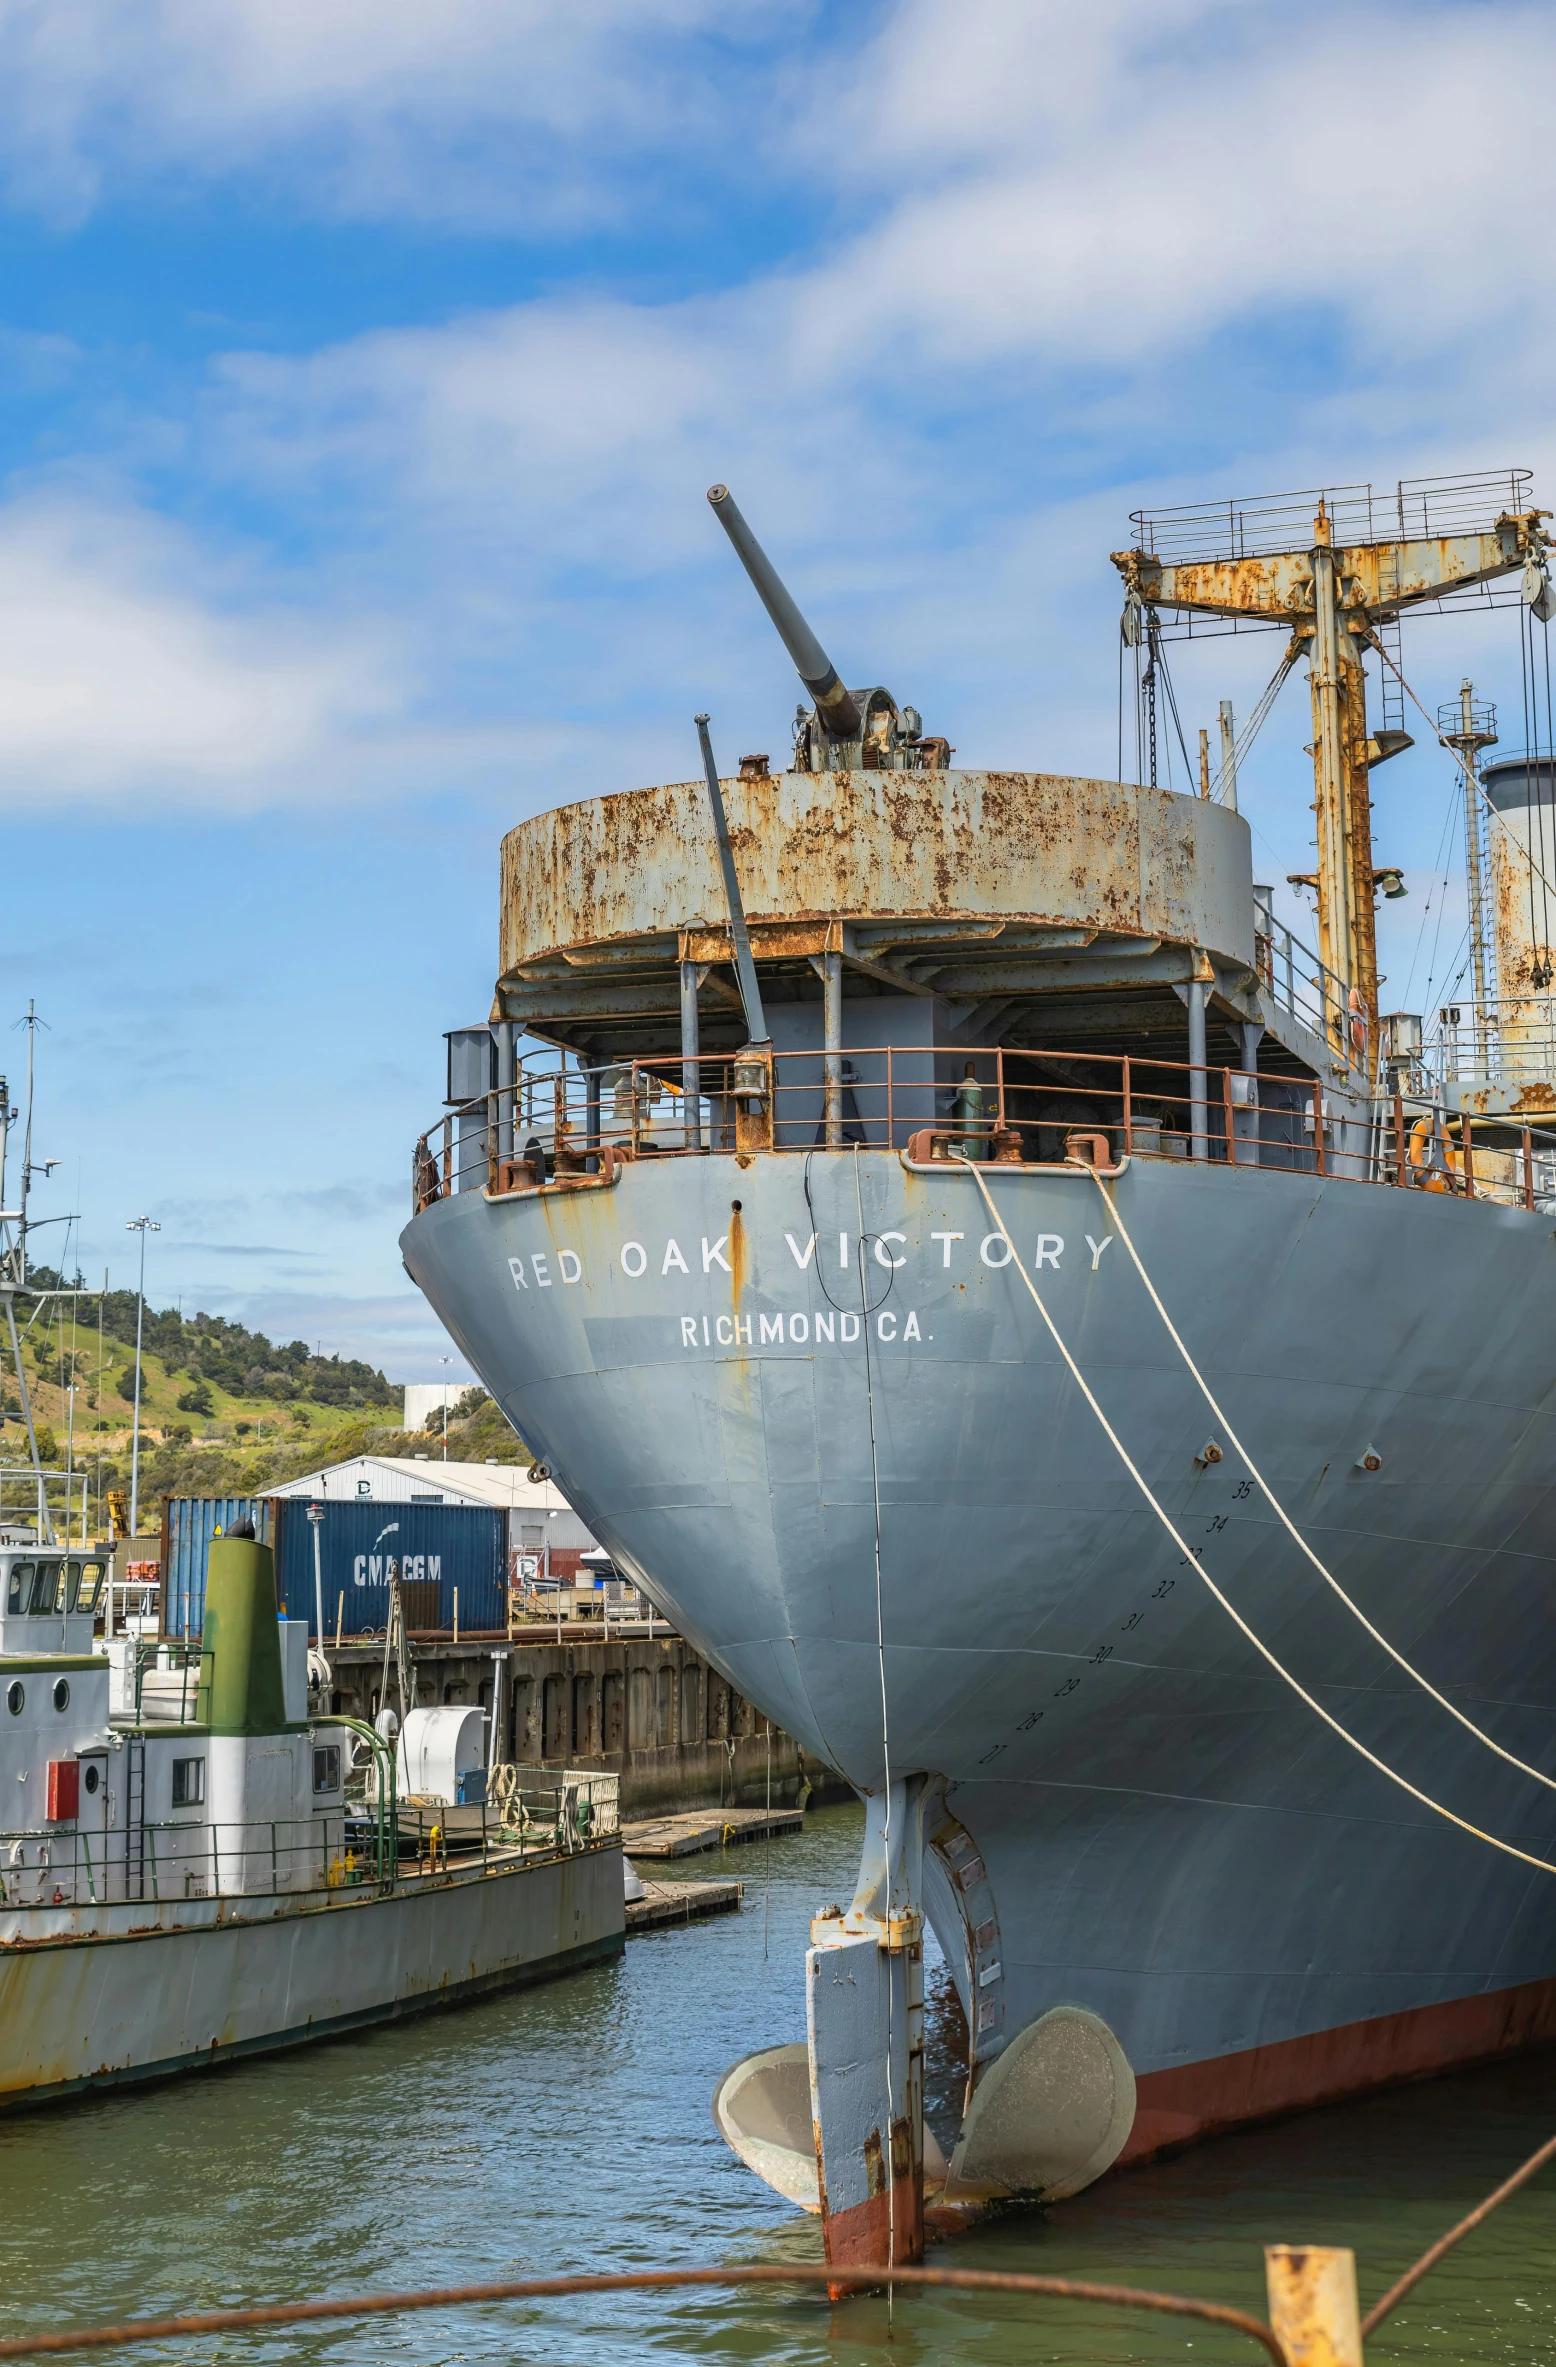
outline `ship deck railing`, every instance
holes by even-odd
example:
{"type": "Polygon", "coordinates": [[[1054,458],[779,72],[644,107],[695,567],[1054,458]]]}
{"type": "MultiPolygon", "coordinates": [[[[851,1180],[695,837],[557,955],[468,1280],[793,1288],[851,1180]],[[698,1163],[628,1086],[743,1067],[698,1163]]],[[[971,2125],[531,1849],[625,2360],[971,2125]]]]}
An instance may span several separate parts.
{"type": "Polygon", "coordinates": [[[215,1654],[204,1649],[200,1639],[137,1635],[115,1637],[110,1684],[110,1721],[116,1725],[185,1725],[197,1722],[202,1684],[208,1681],[215,1654]]]}
{"type": "Polygon", "coordinates": [[[1469,1089],[1498,1088],[1510,1095],[1556,1079],[1556,996],[1542,990],[1519,997],[1493,997],[1480,1002],[1466,1001],[1443,1007],[1423,1049],[1423,1061],[1432,1074],[1445,1083],[1469,1089]]]}
{"type": "MultiPolygon", "coordinates": [[[[1367,1101],[1305,1076],[1061,1048],[991,1048],[976,1055],[977,1078],[956,1077],[969,1056],[959,1049],[890,1045],[837,1054],[811,1049],[770,1054],[769,1148],[778,1154],[820,1155],[880,1148],[936,1161],[959,1156],[1011,1165],[1114,1164],[1121,1158],[1280,1170],[1390,1187],[1423,1188],[1529,1209],[1556,1206],[1556,1121],[1449,1110],[1438,1073],[1421,1063],[1392,1065],[1389,1087],[1367,1101]]],[[[739,1132],[739,1055],[645,1055],[585,1068],[550,1048],[519,1061],[515,1081],[457,1106],[416,1141],[413,1162],[413,1209],[474,1189],[495,1196],[611,1178],[619,1161],[729,1154],[752,1146],[739,1132]]]]}
{"type": "Polygon", "coordinates": [[[1532,471],[1515,467],[1382,484],[1353,483],[1131,512],[1135,547],[1167,563],[1237,560],[1307,549],[1312,543],[1314,517],[1321,501],[1325,505],[1336,547],[1494,531],[1501,517],[1529,510],[1532,493],[1532,471]]]}
{"type": "Polygon", "coordinates": [[[590,1852],[619,1841],[619,1780],[577,1778],[552,1786],[505,1784],[501,1796],[469,1811],[417,1800],[394,1801],[383,1816],[374,1802],[349,1798],[296,1817],[235,1822],[161,1817],[93,1832],[88,1826],[51,1823],[0,1831],[0,1911],[64,1917],[111,1905],[162,1907],[196,1901],[399,1890],[452,1874],[590,1852]]]}
{"type": "Polygon", "coordinates": [[[1345,1044],[1349,1022],[1349,993],[1340,977],[1273,912],[1273,889],[1257,886],[1254,893],[1255,967],[1264,990],[1274,1002],[1322,1042],[1345,1044]]]}

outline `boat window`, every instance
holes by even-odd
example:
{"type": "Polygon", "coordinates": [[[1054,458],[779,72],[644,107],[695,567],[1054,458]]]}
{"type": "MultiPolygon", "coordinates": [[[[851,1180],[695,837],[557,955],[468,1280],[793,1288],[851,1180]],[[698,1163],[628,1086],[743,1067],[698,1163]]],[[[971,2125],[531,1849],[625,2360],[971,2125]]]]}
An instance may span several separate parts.
{"type": "Polygon", "coordinates": [[[58,1608],[57,1600],[62,1578],[62,1562],[48,1558],[37,1563],[28,1606],[29,1613],[33,1615],[51,1614],[58,1608]]]}
{"type": "Polygon", "coordinates": [[[19,1560],[12,1563],[7,1598],[7,1612],[14,1614],[22,1611],[34,1574],[34,1564],[29,1560],[19,1560]]]}
{"type": "Polygon", "coordinates": [[[63,1712],[68,1708],[70,1697],[70,1688],[67,1680],[62,1677],[55,1681],[53,1689],[53,1704],[57,1712],[63,1712]]]}
{"type": "Polygon", "coordinates": [[[6,1697],[8,1710],[12,1716],[21,1714],[25,1703],[25,1691],[21,1681],[13,1681],[8,1688],[6,1697]]]}
{"type": "Polygon", "coordinates": [[[336,1794],[341,1788],[341,1750],[336,1744],[315,1747],[313,1754],[313,1790],[315,1794],[336,1794]]]}
{"type": "Polygon", "coordinates": [[[203,1804],[205,1797],[205,1759],[201,1756],[174,1759],[172,1763],[172,1805],[176,1808],[203,1804]]]}
{"type": "Polygon", "coordinates": [[[104,1565],[99,1561],[90,1560],[83,1563],[74,1607],[83,1612],[95,1612],[98,1606],[98,1598],[103,1579],[104,1565]]]}

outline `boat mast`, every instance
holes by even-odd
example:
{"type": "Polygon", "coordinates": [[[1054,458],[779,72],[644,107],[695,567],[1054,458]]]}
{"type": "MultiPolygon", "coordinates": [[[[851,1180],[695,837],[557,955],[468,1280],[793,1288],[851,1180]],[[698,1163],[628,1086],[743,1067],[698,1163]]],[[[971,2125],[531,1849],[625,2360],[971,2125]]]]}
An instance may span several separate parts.
{"type": "MultiPolygon", "coordinates": [[[[35,1036],[39,1020],[31,997],[24,1024],[27,1028],[27,1089],[17,1209],[5,1207],[8,1136],[15,1113],[5,1079],[0,1078],[0,1287],[36,1493],[36,1533],[40,1543],[54,1544],[56,1540],[37,1440],[15,1311],[16,1293],[27,1288],[27,1205],[33,1168],[31,1159],[35,1036]]],[[[45,1173],[57,1162],[49,1161],[45,1173]]]]}
{"type": "Polygon", "coordinates": [[[1369,770],[1413,743],[1403,729],[1368,730],[1364,657],[1404,609],[1491,582],[1522,567],[1526,602],[1549,599],[1547,513],[1529,506],[1529,471],[1507,470],[1476,477],[1406,482],[1376,496],[1370,485],[1133,516],[1136,547],[1112,554],[1126,585],[1125,640],[1140,638],[1141,616],[1151,631],[1162,608],[1290,629],[1292,656],[1308,654],[1312,706],[1320,950],[1324,973],[1325,1029],[1332,1051],[1370,1087],[1377,1065],[1377,976],[1374,901],[1385,874],[1374,869],[1369,770]]]}
{"type": "Polygon", "coordinates": [[[1492,1073],[1495,977],[1488,927],[1490,903],[1488,831],[1479,779],[1479,754],[1497,740],[1495,706],[1474,700],[1472,680],[1465,677],[1458,698],[1438,709],[1438,731],[1462,759],[1465,808],[1465,849],[1472,975],[1478,1055],[1488,1076],[1492,1073]]]}

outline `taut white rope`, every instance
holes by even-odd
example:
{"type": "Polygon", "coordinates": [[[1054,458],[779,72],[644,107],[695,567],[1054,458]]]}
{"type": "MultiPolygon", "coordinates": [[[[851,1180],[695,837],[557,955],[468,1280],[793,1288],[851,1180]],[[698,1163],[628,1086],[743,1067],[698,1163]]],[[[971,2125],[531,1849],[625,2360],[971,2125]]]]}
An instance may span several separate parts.
{"type": "Polygon", "coordinates": [[[1386,1652],[1393,1662],[1474,1737],[1503,1760],[1551,1790],[1556,1790],[1556,1781],[1504,1748],[1447,1699],[1391,1644],[1323,1563],[1282,1507],[1210,1389],[1168,1313],[1118,1211],[1116,1198],[1108,1192],[1102,1178],[1091,1170],[1115,1226],[1168,1333],[1215,1418],[1274,1513],[1310,1563],[1374,1641],[1386,1652]]]}
{"type": "Polygon", "coordinates": [[[1500,1852],[1540,1870],[1556,1873],[1556,1865],[1527,1853],[1471,1824],[1420,1790],[1373,1753],[1308,1692],[1259,1637],[1203,1567],[1135,1464],[1079,1369],[1019,1255],[978,1166],[956,1154],[973,1177],[1015,1265],[1071,1375],[1119,1457],[1157,1518],[1214,1598],[1277,1676],[1349,1747],[1393,1784],[1439,1817],[1500,1852]]]}
{"type": "MultiPolygon", "coordinates": [[[[863,1338],[871,1462],[874,1533],[874,1571],[878,1666],[881,1699],[884,1797],[882,1838],[887,1884],[885,1914],[889,1933],[891,1910],[890,1883],[891,1843],[891,1772],[888,1693],[884,1645],[881,1502],[870,1333],[869,1286],[859,1144],[855,1144],[855,1178],[858,1233],[857,1242],[861,1290],[861,1330],[863,1338]]],[[[888,2134],[887,2153],[888,2258],[896,2262],[895,2190],[896,2174],[891,2135],[895,2120],[892,2068],[893,2028],[893,1990],[889,1965],[887,1979],[887,2040],[885,2060],[888,2134]]],[[[894,2324],[894,2297],[888,2287],[888,2322],[894,2324]]]]}

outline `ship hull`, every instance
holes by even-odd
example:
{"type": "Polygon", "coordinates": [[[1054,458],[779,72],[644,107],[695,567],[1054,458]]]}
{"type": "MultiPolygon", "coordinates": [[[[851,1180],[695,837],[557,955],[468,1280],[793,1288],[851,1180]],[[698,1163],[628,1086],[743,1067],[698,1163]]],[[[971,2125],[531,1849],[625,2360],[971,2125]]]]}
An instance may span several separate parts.
{"type": "MultiPolygon", "coordinates": [[[[541,1862],[499,1864],[379,1893],[367,1888],[260,1905],[247,1901],[103,1908],[88,1927],[37,1938],[8,1937],[0,1948],[0,2110],[30,2109],[108,2087],[157,2080],[447,2007],[556,1975],[619,1952],[624,1944],[622,1859],[614,1845],[541,1862]]],[[[15,1925],[60,1923],[57,1910],[12,1915],[15,1925]]]]}
{"type": "MultiPolygon", "coordinates": [[[[1168,1536],[1073,1383],[965,1173],[915,1170],[884,1150],[848,1156],[639,1160],[609,1189],[435,1202],[405,1232],[405,1263],[527,1440],[546,1457],[593,1530],[735,1686],[863,1791],[914,1770],[936,1778],[943,1828],[926,1861],[926,1907],[966,2003],[979,2062],[1055,2003],[1087,2006],[1117,2033],[1140,2084],[1133,2153],[1555,2033],[1556,1880],[1449,1825],[1347,1747],[1256,1653],[1203,1585],[1196,1559],[1296,1679],[1388,1767],[1472,1823],[1542,1860],[1556,1852],[1556,1794],[1498,1760],[1388,1661],[1281,1531],[1155,1314],[1089,1173],[988,1169],[1009,1232],[1120,1437],[1192,1550],[1168,1536]]],[[[1555,1449],[1548,1350],[1556,1293],[1549,1220],[1525,1211],[1267,1169],[1135,1161],[1116,1185],[1116,1205],[1203,1374],[1290,1516],[1383,1633],[1502,1746],[1549,1770],[1556,1641],[1543,1609],[1556,1565],[1555,1449]]]]}

